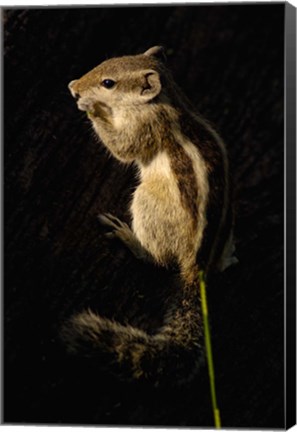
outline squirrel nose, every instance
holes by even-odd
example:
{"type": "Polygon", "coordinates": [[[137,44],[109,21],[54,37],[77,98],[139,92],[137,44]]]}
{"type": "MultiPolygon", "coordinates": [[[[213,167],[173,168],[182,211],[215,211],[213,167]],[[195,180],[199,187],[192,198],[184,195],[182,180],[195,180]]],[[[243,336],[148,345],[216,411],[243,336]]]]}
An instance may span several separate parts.
{"type": "Polygon", "coordinates": [[[76,92],[73,88],[73,86],[77,80],[75,80],[71,81],[68,85],[68,87],[73,97],[77,100],[78,100],[80,96],[78,92],[76,92]]]}

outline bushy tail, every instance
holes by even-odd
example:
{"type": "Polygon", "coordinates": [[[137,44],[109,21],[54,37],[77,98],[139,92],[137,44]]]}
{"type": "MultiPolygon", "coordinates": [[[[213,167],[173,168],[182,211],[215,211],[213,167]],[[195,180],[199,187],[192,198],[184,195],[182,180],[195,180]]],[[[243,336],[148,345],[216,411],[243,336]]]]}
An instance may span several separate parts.
{"type": "Polygon", "coordinates": [[[110,370],[124,379],[146,379],[155,383],[168,379],[177,383],[188,381],[199,367],[204,356],[203,341],[203,332],[200,305],[199,292],[197,286],[185,287],[180,300],[170,310],[165,317],[164,324],[155,335],[151,335],[140,329],[104,318],[88,310],[72,317],[64,326],[62,332],[62,338],[66,343],[69,352],[89,357],[98,357],[110,370]]]}

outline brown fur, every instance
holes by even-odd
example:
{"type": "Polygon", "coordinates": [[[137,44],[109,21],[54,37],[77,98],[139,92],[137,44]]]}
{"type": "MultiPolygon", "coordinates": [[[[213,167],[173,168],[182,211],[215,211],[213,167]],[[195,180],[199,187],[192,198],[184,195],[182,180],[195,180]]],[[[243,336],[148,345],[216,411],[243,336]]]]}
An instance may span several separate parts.
{"type": "Polygon", "coordinates": [[[83,312],[71,318],[64,328],[63,335],[70,351],[93,356],[107,354],[111,365],[117,365],[117,371],[134,378],[149,377],[158,380],[168,373],[172,373],[180,380],[186,380],[201,361],[202,327],[198,289],[198,269],[208,271],[231,264],[233,259],[230,255],[232,220],[229,186],[229,169],[225,147],[218,136],[206,122],[196,115],[191,104],[175,83],[169,71],[157,57],[161,51],[159,47],[154,47],[143,54],[112,59],[104,62],[78,80],[71,82],[69,86],[73,96],[79,97],[78,107],[87,112],[97,134],[108,149],[116,158],[125,163],[135,162],[139,169],[140,183],[133,196],[131,207],[132,219],[132,230],[112,215],[101,216],[101,221],[112,229],[114,235],[121,239],[138,257],[149,259],[167,267],[172,262],[179,263],[181,286],[178,298],[173,298],[162,328],[152,336],[139,329],[113,322],[89,312],[83,312]],[[106,79],[114,81],[112,88],[106,89],[103,84],[106,79]]]}
{"type": "Polygon", "coordinates": [[[198,219],[198,188],[196,179],[191,159],[184,151],[180,145],[177,144],[173,147],[169,148],[169,153],[171,161],[171,167],[175,174],[180,192],[181,196],[181,202],[184,207],[188,210],[193,220],[194,227],[196,226],[198,219]]]}

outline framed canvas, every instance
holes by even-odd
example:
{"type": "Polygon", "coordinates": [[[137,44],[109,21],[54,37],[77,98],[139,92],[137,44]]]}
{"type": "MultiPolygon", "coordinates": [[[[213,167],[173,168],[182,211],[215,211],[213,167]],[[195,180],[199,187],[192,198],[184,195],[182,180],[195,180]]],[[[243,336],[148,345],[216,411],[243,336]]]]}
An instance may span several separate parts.
{"type": "MultiPolygon", "coordinates": [[[[37,7],[2,7],[3,71],[2,91],[3,95],[3,192],[2,381],[2,423],[7,424],[203,428],[284,429],[296,424],[296,332],[295,253],[296,143],[296,9],[288,3],[243,3],[234,4],[174,4],[37,7]],[[203,190],[198,187],[194,204],[202,244],[206,231],[224,205],[219,182],[211,170],[218,156],[207,152],[209,137],[205,131],[197,132],[189,120],[170,122],[172,117],[180,119],[184,100],[179,92],[174,99],[165,91],[169,70],[181,91],[191,102],[187,110],[205,118],[226,145],[234,210],[234,239],[236,260],[223,272],[210,272],[205,280],[201,275],[192,291],[193,305],[188,307],[188,299],[181,298],[181,266],[139,259],[97,219],[99,214],[111,214],[123,221],[126,232],[136,216],[129,206],[152,160],[164,150],[166,158],[154,168],[155,187],[169,171],[175,188],[181,191],[180,223],[171,231],[170,223],[164,228],[157,210],[151,217],[156,234],[169,230],[162,245],[175,244],[181,232],[188,232],[182,215],[195,186],[195,179],[177,142],[173,146],[170,137],[197,134],[203,161],[198,174],[209,181],[203,190]],[[141,176],[135,163],[121,163],[93,128],[96,115],[111,125],[132,134],[144,105],[128,100],[134,116],[118,115],[125,93],[110,106],[107,98],[99,107],[100,115],[88,108],[79,110],[73,96],[84,100],[98,94],[93,75],[82,78],[105,60],[143,54],[154,46],[163,46],[162,73],[157,73],[152,62],[144,71],[141,97],[146,97],[152,114],[160,99],[171,117],[166,125],[161,117],[151,126],[149,114],[142,122],[132,143],[139,146],[144,138],[154,155],[143,163],[141,176]],[[80,317],[80,340],[67,332],[75,317],[80,317]],[[188,331],[200,315],[200,327],[188,331]],[[183,344],[178,341],[178,331],[183,332],[183,344]],[[171,145],[169,154],[164,149],[165,141],[171,145]],[[156,132],[162,123],[163,127],[162,138],[156,132]],[[173,328],[166,327],[170,315],[173,328]],[[212,198],[216,207],[207,207],[212,198]],[[183,316],[178,307],[188,310],[183,316]],[[183,328],[185,318],[189,327],[183,328]]],[[[106,93],[123,79],[138,82],[139,66],[132,71],[118,60],[113,64],[113,75],[99,76],[106,93]]],[[[114,141],[118,147],[123,135],[122,131],[114,141]]],[[[145,227],[140,242],[143,247],[147,232],[145,227]]],[[[140,217],[145,219],[152,207],[140,217]]],[[[202,264],[197,258],[199,272],[202,264]]]]}

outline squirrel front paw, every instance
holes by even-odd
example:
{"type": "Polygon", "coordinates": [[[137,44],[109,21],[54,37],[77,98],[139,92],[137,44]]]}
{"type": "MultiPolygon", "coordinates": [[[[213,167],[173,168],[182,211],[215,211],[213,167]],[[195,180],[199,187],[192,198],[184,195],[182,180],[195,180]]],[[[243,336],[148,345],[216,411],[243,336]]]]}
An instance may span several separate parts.
{"type": "Polygon", "coordinates": [[[89,112],[87,113],[92,113],[94,110],[94,108],[96,101],[91,98],[86,98],[82,97],[77,101],[77,105],[79,109],[79,110],[89,112]]]}

